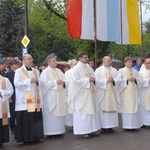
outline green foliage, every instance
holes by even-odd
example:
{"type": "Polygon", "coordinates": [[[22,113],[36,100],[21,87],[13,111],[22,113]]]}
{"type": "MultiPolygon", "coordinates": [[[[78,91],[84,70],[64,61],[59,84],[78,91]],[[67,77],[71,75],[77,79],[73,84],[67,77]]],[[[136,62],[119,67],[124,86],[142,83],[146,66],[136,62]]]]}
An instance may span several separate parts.
{"type": "Polygon", "coordinates": [[[30,10],[29,17],[29,23],[31,28],[33,32],[36,36],[36,46],[37,52],[40,58],[38,59],[42,60],[45,59],[46,56],[51,53],[56,53],[58,57],[59,57],[64,60],[68,60],[70,58],[70,54],[75,52],[75,47],[73,46],[73,42],[71,38],[70,38],[67,30],[66,21],[58,17],[45,8],[41,3],[37,2],[36,2],[30,10]]]}
{"type": "MultiPolygon", "coordinates": [[[[68,59],[75,58],[78,51],[86,51],[88,54],[90,59],[94,59],[95,50],[94,49],[94,42],[89,40],[75,39],[71,39],[67,29],[66,16],[66,0],[28,0],[29,18],[29,34],[28,36],[31,41],[28,48],[36,61],[38,63],[45,58],[48,54],[52,53],[56,53],[58,57],[62,59],[67,61],[68,59]]],[[[0,52],[5,55],[14,56],[21,56],[21,52],[22,46],[21,41],[24,35],[24,6],[25,0],[2,0],[6,3],[3,3],[3,7],[0,7],[0,52]]],[[[142,55],[142,45],[137,45],[121,46],[115,43],[111,43],[111,44],[103,42],[98,42],[97,50],[98,56],[98,62],[101,62],[101,57],[105,55],[109,55],[109,53],[114,53],[116,58],[121,59],[121,53],[123,52],[124,57],[129,55],[131,56],[142,55]]],[[[145,25],[146,31],[144,35],[144,54],[149,50],[150,44],[149,46],[150,41],[149,28],[145,25]]],[[[148,10],[150,2],[146,0],[143,1],[143,5],[146,5],[148,10]]]]}
{"type": "Polygon", "coordinates": [[[149,34],[150,32],[150,20],[144,23],[143,24],[144,30],[143,30],[145,34],[149,34]]]}
{"type": "Polygon", "coordinates": [[[121,50],[123,53],[123,57],[129,56],[133,57],[134,56],[142,56],[142,53],[147,54],[145,53],[149,52],[150,48],[150,34],[144,34],[143,40],[144,38],[143,47],[141,46],[143,45],[124,45],[121,47],[122,46],[115,43],[111,43],[109,47],[109,52],[114,54],[115,58],[120,59],[121,59],[121,50]]]}
{"type": "Polygon", "coordinates": [[[24,11],[23,7],[19,7],[14,4],[11,0],[5,1],[6,0],[1,0],[0,15],[0,52],[5,56],[18,56],[20,55],[21,47],[21,39],[23,36],[23,15],[24,11]]]}

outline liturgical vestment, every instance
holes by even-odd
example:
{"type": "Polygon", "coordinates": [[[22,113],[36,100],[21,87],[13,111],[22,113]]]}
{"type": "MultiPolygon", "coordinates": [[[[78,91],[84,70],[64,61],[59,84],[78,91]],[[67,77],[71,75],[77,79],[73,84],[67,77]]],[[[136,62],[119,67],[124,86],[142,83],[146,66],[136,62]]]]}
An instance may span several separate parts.
{"type": "Polygon", "coordinates": [[[119,70],[119,71],[121,74],[122,79],[121,83],[120,92],[121,104],[120,111],[122,118],[122,127],[125,129],[135,129],[140,128],[142,124],[140,110],[139,88],[141,85],[142,80],[141,79],[139,75],[138,71],[134,70],[136,69],[130,68],[125,67],[119,70]],[[126,79],[130,77],[132,77],[136,78],[136,80],[132,82],[126,79]]]}
{"type": "Polygon", "coordinates": [[[77,65],[73,68],[72,75],[72,79],[70,83],[69,82],[68,96],[68,100],[67,102],[69,107],[69,111],[72,115],[73,113],[73,127],[74,133],[75,135],[79,135],[88,134],[96,131],[100,129],[99,119],[98,118],[97,105],[95,97],[95,87],[94,83],[90,83],[89,81],[89,77],[95,77],[94,73],[91,67],[87,64],[83,64],[83,63],[79,61],[77,65]]]}
{"type": "Polygon", "coordinates": [[[142,80],[143,78],[142,86],[140,90],[140,94],[141,110],[142,121],[143,125],[145,125],[150,126],[150,70],[148,69],[144,69],[139,72],[141,76],[142,80]]]}
{"type": "Polygon", "coordinates": [[[10,117],[9,106],[9,98],[12,96],[13,92],[13,88],[9,80],[8,79],[1,76],[0,77],[0,144],[7,142],[9,142],[9,133],[8,118],[10,117]]]}
{"type": "Polygon", "coordinates": [[[101,127],[106,129],[109,128],[117,127],[118,125],[118,105],[120,105],[120,102],[118,90],[121,79],[121,76],[119,72],[115,69],[111,67],[106,67],[102,66],[98,68],[95,71],[96,80],[97,94],[98,105],[100,121],[101,127]],[[111,75],[114,81],[112,82],[114,83],[108,83],[107,80],[111,75]]]}
{"type": "Polygon", "coordinates": [[[66,113],[65,112],[66,94],[65,86],[57,84],[57,80],[60,79],[64,81],[65,83],[65,76],[61,70],[57,68],[53,68],[49,66],[41,73],[42,87],[42,92],[41,92],[43,95],[43,107],[42,105],[43,110],[43,114],[44,130],[44,135],[56,135],[63,134],[65,131],[65,117],[66,113]]]}

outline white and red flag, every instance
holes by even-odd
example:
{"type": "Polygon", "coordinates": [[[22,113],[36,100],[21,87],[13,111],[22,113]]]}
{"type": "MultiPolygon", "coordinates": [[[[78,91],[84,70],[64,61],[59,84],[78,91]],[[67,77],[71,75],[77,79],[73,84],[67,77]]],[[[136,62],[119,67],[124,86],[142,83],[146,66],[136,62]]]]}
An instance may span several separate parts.
{"type": "MultiPolygon", "coordinates": [[[[141,44],[140,22],[139,10],[138,1],[136,0],[122,0],[122,5],[120,5],[120,0],[96,0],[96,23],[97,39],[103,41],[107,41],[121,43],[121,39],[122,40],[122,44],[141,44]],[[122,19],[122,23],[121,22],[122,19]]],[[[94,30],[94,0],[67,0],[67,17],[68,29],[70,34],[72,38],[77,38],[93,40],[95,35],[94,30]]]]}

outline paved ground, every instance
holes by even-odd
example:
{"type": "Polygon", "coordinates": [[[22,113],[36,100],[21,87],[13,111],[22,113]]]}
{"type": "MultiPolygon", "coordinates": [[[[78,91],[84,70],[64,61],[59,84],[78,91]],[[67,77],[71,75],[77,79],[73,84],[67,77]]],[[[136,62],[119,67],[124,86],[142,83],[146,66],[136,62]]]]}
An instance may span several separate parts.
{"type": "Polygon", "coordinates": [[[55,138],[54,139],[46,138],[42,141],[41,141],[37,144],[33,145],[29,145],[17,144],[14,139],[14,135],[10,135],[10,142],[5,144],[5,149],[8,150],[150,150],[150,128],[142,128],[137,131],[131,132],[124,131],[121,127],[119,127],[115,129],[117,133],[110,133],[105,135],[101,134],[99,136],[87,139],[84,139],[80,137],[72,135],[72,129],[70,128],[66,128],[66,132],[63,137],[55,138]]]}

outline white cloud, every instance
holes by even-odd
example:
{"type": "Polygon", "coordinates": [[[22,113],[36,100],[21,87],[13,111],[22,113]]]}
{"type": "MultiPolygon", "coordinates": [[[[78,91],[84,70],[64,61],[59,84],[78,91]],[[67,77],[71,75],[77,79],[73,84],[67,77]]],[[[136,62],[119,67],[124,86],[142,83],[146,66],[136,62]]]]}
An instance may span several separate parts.
{"type": "Polygon", "coordinates": [[[142,21],[144,22],[149,20],[150,18],[150,10],[145,10],[145,7],[143,5],[142,10],[142,21]]]}

